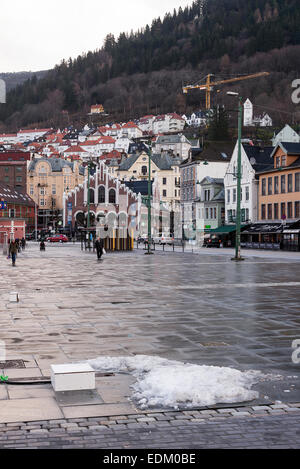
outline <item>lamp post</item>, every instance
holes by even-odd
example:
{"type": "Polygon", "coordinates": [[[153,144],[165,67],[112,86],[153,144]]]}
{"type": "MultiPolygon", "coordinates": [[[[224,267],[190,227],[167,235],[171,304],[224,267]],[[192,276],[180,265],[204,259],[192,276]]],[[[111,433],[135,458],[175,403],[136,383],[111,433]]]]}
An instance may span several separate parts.
{"type": "Polygon", "coordinates": [[[236,236],[235,257],[231,260],[238,261],[245,260],[241,256],[241,179],[242,175],[241,153],[242,124],[243,109],[242,104],[242,98],[239,93],[233,92],[227,92],[227,95],[232,96],[238,97],[239,102],[238,109],[238,148],[237,171],[236,177],[237,179],[237,199],[236,222],[236,236]]]}
{"type": "Polygon", "coordinates": [[[146,253],[144,254],[151,255],[154,253],[151,250],[152,232],[151,225],[152,221],[151,216],[151,154],[152,156],[151,140],[150,142],[148,156],[148,197],[147,201],[148,209],[148,249],[146,253]]]}
{"type": "Polygon", "coordinates": [[[88,209],[87,218],[87,223],[88,243],[88,247],[89,251],[91,250],[90,237],[90,171],[92,167],[93,169],[95,165],[92,160],[92,158],[90,155],[88,162],[88,174],[87,193],[87,205],[88,209]]]}

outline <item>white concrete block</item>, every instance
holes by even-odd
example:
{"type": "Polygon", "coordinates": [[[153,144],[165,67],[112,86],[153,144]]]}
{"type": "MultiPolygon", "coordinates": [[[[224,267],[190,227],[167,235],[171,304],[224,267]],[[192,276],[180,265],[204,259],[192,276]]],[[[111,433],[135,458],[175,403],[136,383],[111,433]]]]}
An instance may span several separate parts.
{"type": "Polygon", "coordinates": [[[19,299],[18,292],[10,292],[9,297],[9,302],[19,302],[19,299]]]}
{"type": "Polygon", "coordinates": [[[51,365],[51,380],[53,388],[56,392],[61,391],[70,391],[87,390],[91,390],[96,388],[95,376],[95,372],[91,366],[87,364],[66,364],[62,365],[51,365]]]}

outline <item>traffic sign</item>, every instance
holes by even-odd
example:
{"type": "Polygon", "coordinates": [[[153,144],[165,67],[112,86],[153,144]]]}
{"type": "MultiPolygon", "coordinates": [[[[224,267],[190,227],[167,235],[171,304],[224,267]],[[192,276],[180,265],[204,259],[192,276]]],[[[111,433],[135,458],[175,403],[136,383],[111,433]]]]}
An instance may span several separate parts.
{"type": "Polygon", "coordinates": [[[0,210],[7,210],[7,202],[1,201],[0,202],[0,210]]]}

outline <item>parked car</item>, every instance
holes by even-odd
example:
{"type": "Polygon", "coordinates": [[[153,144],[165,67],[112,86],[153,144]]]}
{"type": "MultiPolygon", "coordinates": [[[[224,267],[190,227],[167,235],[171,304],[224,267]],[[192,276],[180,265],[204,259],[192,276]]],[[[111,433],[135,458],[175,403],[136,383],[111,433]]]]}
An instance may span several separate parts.
{"type": "Polygon", "coordinates": [[[171,236],[167,234],[163,233],[162,234],[161,236],[155,236],[153,237],[153,241],[155,244],[159,244],[161,245],[166,244],[170,244],[170,245],[174,244],[174,237],[171,236]]]}
{"type": "Polygon", "coordinates": [[[53,235],[47,238],[46,241],[52,243],[65,243],[69,241],[67,237],[67,236],[60,234],[55,234],[57,235],[53,235]]]}
{"type": "Polygon", "coordinates": [[[31,232],[33,233],[26,233],[25,238],[25,239],[29,241],[31,240],[35,240],[35,232],[31,232]]]}
{"type": "Polygon", "coordinates": [[[204,243],[203,246],[209,248],[214,248],[212,247],[219,248],[220,248],[222,243],[222,239],[215,235],[208,238],[204,239],[204,243]]]}
{"type": "Polygon", "coordinates": [[[137,241],[139,243],[148,243],[148,236],[149,235],[146,234],[138,236],[137,241]]]}

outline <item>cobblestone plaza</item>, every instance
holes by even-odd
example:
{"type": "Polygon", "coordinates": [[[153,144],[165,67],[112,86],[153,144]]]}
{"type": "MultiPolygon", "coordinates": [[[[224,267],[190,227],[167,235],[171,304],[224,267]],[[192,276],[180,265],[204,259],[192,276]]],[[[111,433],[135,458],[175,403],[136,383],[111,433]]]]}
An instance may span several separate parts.
{"type": "Polygon", "coordinates": [[[97,447],[182,447],[281,447],[299,447],[299,405],[300,399],[299,366],[292,361],[292,342],[299,338],[299,290],[300,258],[289,254],[276,258],[276,253],[270,256],[249,256],[241,263],[231,262],[231,253],[202,251],[197,253],[157,252],[152,256],[145,256],[142,250],[131,253],[106,254],[103,262],[97,262],[95,254],[80,251],[80,245],[48,246],[45,253],[40,253],[35,243],[29,243],[28,248],[18,258],[15,270],[4,256],[0,259],[2,275],[0,280],[1,340],[6,343],[7,359],[25,360],[25,368],[1,371],[11,379],[50,377],[50,364],[72,362],[104,356],[152,355],[202,365],[228,366],[242,370],[254,369],[283,376],[279,381],[261,383],[258,388],[261,397],[255,402],[241,404],[226,412],[230,406],[217,406],[213,409],[194,409],[195,415],[183,410],[173,415],[171,409],[156,409],[144,414],[130,399],[131,376],[116,376],[96,379],[102,402],[97,405],[57,405],[51,385],[20,386],[2,385],[0,389],[1,408],[0,412],[1,432],[0,445],[59,447],[57,435],[64,433],[60,446],[97,447]],[[276,437],[276,425],[292,426],[286,437],[276,437]],[[173,436],[172,442],[159,436],[166,425],[173,436]],[[18,291],[20,303],[9,303],[10,291],[18,291]],[[221,426],[226,426],[226,439],[218,437],[221,426]],[[52,442],[41,437],[51,430],[54,434],[52,442]],[[246,441],[241,436],[252,430],[254,435],[246,441]],[[112,439],[111,431],[117,431],[117,439],[112,439]],[[209,430],[210,443],[204,437],[209,430]],[[137,428],[143,428],[144,439],[137,428]],[[270,436],[262,438],[260,432],[270,436]]]}

